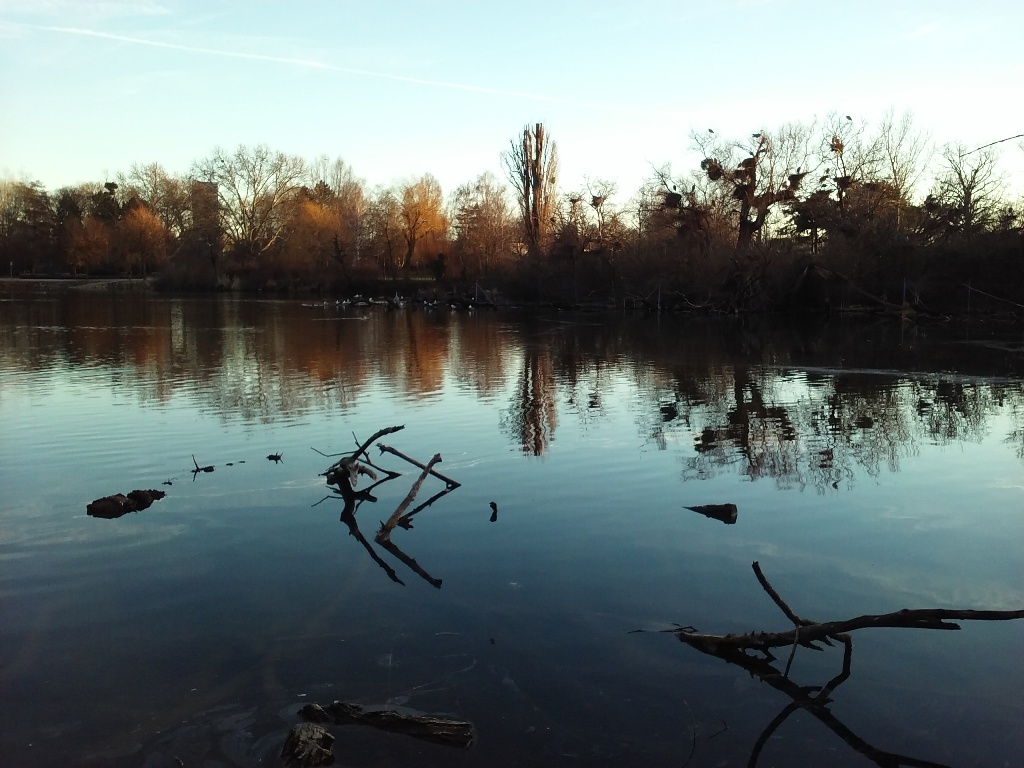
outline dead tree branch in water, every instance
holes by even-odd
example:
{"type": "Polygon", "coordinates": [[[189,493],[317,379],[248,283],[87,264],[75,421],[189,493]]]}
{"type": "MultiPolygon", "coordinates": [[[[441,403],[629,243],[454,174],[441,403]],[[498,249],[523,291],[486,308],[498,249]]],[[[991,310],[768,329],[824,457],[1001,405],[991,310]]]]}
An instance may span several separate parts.
{"type": "MultiPolygon", "coordinates": [[[[386,453],[392,454],[421,469],[428,469],[428,467],[420,462],[391,447],[379,443],[377,446],[381,454],[386,453]]],[[[462,485],[458,482],[436,471],[431,466],[428,470],[430,474],[446,483],[447,489],[454,490],[462,485]]]]}
{"type": "Polygon", "coordinates": [[[817,622],[801,617],[793,611],[768,581],[756,560],[751,566],[762,588],[795,626],[790,631],[717,635],[702,633],[691,627],[663,630],[672,633],[682,642],[700,651],[740,667],[790,698],[792,702],[783,709],[762,732],[753,749],[748,766],[755,766],[760,753],[772,735],[794,711],[803,710],[811,714],[856,751],[883,768],[946,768],[941,764],[880,750],[855,734],[830,711],[831,697],[836,688],[848,679],[851,673],[852,641],[849,633],[864,628],[911,628],[960,630],[956,621],[1002,621],[1024,618],[1024,610],[998,610],[908,609],[882,614],[868,614],[841,621],[817,622]],[[823,686],[801,686],[788,676],[798,646],[823,651],[819,643],[831,646],[834,641],[845,646],[842,671],[823,686]],[[772,664],[778,660],[771,650],[790,647],[789,657],[784,672],[772,664]]]}
{"type": "MultiPolygon", "coordinates": [[[[366,454],[368,447],[380,437],[402,430],[405,426],[394,426],[379,430],[367,440],[359,444],[356,449],[333,464],[323,474],[334,492],[343,498],[345,505],[340,519],[377,564],[381,567],[392,581],[405,586],[393,568],[382,558],[359,529],[355,513],[365,500],[372,503],[378,500],[369,492],[382,484],[401,476],[400,473],[374,465],[366,454]],[[367,488],[356,490],[359,475],[369,476],[374,482],[367,488]],[[378,471],[385,476],[378,479],[378,471]]],[[[440,454],[435,454],[426,465],[397,450],[378,443],[381,454],[389,453],[421,469],[421,473],[405,497],[375,536],[375,542],[382,549],[390,553],[435,588],[441,588],[442,580],[432,576],[412,557],[401,550],[390,538],[395,527],[412,528],[411,518],[422,510],[462,484],[434,470],[434,466],[442,460],[440,454]],[[426,479],[432,475],[445,483],[446,487],[412,510],[407,512],[426,479]]],[[[341,454],[326,454],[316,451],[325,456],[336,456],[341,454]]]]}
{"type": "Polygon", "coordinates": [[[441,461],[441,454],[435,454],[430,460],[427,465],[423,466],[423,471],[401,503],[400,503],[386,523],[382,523],[380,531],[376,534],[376,542],[381,543],[390,539],[390,533],[401,518],[406,510],[415,498],[427,476],[432,473],[432,467],[441,461]]]}
{"type": "Polygon", "coordinates": [[[475,732],[472,723],[440,715],[410,714],[392,709],[367,708],[357,704],[336,701],[326,707],[313,703],[305,705],[299,712],[306,720],[314,723],[331,722],[341,725],[350,724],[361,724],[408,735],[434,743],[466,749],[474,742],[475,732]]]}

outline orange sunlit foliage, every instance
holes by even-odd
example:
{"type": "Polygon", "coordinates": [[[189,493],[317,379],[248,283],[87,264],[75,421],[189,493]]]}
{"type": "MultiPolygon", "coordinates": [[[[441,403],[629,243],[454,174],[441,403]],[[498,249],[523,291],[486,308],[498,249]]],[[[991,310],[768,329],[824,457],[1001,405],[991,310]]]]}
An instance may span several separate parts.
{"type": "Polygon", "coordinates": [[[110,227],[104,222],[92,216],[87,216],[80,224],[74,223],[69,225],[71,230],[68,236],[68,260],[75,272],[81,271],[87,274],[92,270],[101,267],[108,259],[111,243],[111,234],[110,227]]]}
{"type": "Polygon", "coordinates": [[[337,217],[331,207],[313,199],[307,199],[299,203],[295,211],[289,233],[279,257],[282,266],[289,270],[314,274],[318,274],[329,268],[340,235],[337,217]]]}
{"type": "Polygon", "coordinates": [[[150,270],[157,269],[165,263],[167,256],[168,233],[160,218],[154,211],[142,204],[128,206],[117,226],[118,249],[121,254],[126,271],[130,277],[137,268],[140,275],[145,278],[150,270]]]}
{"type": "Polygon", "coordinates": [[[405,247],[400,253],[398,267],[405,268],[422,265],[432,260],[446,246],[448,224],[443,205],[443,195],[439,182],[429,173],[403,185],[400,192],[399,224],[405,247]]]}

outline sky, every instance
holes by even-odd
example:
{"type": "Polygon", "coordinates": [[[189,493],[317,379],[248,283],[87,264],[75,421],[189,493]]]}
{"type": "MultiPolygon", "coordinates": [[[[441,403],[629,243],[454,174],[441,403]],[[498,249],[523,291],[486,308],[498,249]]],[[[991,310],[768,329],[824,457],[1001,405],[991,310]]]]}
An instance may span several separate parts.
{"type": "MultiPolygon", "coordinates": [[[[888,110],[912,112],[915,126],[937,145],[958,141],[971,149],[1024,132],[1024,59],[1020,46],[1024,7],[1018,0],[862,0],[838,4],[797,0],[631,0],[522,0],[518,2],[371,0],[0,0],[0,178],[40,181],[47,188],[113,179],[136,164],[158,163],[172,174],[183,174],[215,149],[260,145],[311,160],[322,155],[342,159],[372,187],[433,173],[446,193],[488,171],[504,179],[500,155],[525,125],[541,121],[558,146],[562,191],[583,189],[588,181],[614,181],[624,201],[666,163],[681,175],[699,164],[689,133],[708,130],[737,139],[792,122],[810,123],[839,113],[872,131],[888,110]]],[[[1014,192],[1024,195],[1024,148],[1020,139],[1000,144],[1000,168],[1014,192]]]]}

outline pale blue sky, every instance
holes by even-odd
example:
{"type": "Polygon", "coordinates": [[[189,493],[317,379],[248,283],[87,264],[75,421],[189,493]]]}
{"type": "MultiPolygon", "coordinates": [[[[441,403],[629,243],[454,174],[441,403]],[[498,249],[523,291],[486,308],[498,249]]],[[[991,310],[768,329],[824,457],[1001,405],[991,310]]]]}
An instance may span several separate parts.
{"type": "MultiPolygon", "coordinates": [[[[655,167],[670,162],[678,173],[695,164],[687,133],[693,128],[739,137],[791,121],[810,122],[834,112],[876,125],[888,108],[913,110],[916,124],[938,143],[960,139],[971,148],[1024,132],[1024,5],[1016,0],[899,0],[822,3],[799,0],[733,0],[698,4],[687,0],[466,2],[245,0],[0,0],[0,176],[40,179],[48,188],[107,179],[137,163],[157,162],[180,174],[215,148],[259,143],[310,159],[322,154],[345,159],[370,185],[431,172],[447,191],[489,169],[503,178],[499,156],[522,125],[542,120],[559,145],[562,189],[580,188],[585,178],[617,180],[620,200],[630,197],[655,167]]],[[[1020,190],[1024,155],[1018,141],[1001,145],[1004,172],[1020,190]]]]}

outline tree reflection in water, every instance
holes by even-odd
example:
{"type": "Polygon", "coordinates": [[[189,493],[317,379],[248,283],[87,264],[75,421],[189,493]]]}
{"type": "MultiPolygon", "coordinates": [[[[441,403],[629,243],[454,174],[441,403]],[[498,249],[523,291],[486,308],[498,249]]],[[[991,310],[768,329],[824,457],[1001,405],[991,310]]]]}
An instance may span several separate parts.
{"type": "Polygon", "coordinates": [[[9,367],[29,371],[61,367],[116,369],[118,391],[146,402],[164,403],[183,392],[227,420],[267,422],[325,410],[347,411],[385,380],[412,400],[430,396],[448,375],[479,398],[508,397],[500,428],[524,454],[538,456],[547,453],[562,415],[575,414],[581,429],[608,416],[617,385],[626,380],[634,387],[639,434],[660,450],[681,449],[684,479],[707,479],[723,473],[741,473],[752,480],[771,478],[779,487],[814,488],[821,493],[851,485],[859,471],[873,477],[896,470],[925,443],[978,442],[991,428],[997,411],[1010,421],[1007,440],[1020,444],[1024,428],[1024,387],[1019,378],[1004,378],[1024,370],[1024,357],[990,345],[943,344],[933,329],[853,322],[809,327],[730,320],[715,321],[636,317],[508,317],[501,314],[466,316],[408,308],[399,312],[307,306],[290,301],[250,301],[218,296],[196,300],[69,291],[56,299],[0,303],[0,355],[9,367]]]}
{"type": "Polygon", "coordinates": [[[546,452],[557,428],[557,409],[556,404],[557,384],[554,377],[551,355],[535,350],[529,350],[525,354],[512,401],[502,420],[506,429],[525,454],[540,456],[546,452]]]}

